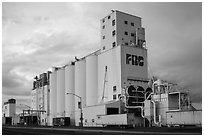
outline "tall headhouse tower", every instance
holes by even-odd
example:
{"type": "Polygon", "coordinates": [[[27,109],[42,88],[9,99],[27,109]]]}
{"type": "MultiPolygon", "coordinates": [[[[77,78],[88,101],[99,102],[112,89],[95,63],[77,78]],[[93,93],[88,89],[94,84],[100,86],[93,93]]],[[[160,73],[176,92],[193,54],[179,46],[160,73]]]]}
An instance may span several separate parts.
{"type": "Polygon", "coordinates": [[[139,17],[115,10],[112,10],[112,13],[101,19],[100,24],[101,22],[101,52],[98,56],[98,82],[99,100],[102,99],[102,100],[107,98],[107,101],[114,99],[118,99],[122,91],[128,86],[132,85],[139,88],[141,90],[145,90],[147,87],[148,78],[147,63],[147,52],[145,40],[145,30],[141,24],[141,18],[139,17]]]}

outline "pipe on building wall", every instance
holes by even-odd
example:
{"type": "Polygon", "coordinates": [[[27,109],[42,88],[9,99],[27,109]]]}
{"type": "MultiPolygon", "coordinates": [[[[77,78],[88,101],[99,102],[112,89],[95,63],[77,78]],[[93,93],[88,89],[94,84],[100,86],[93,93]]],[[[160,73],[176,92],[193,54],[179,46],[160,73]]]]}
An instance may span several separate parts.
{"type": "Polygon", "coordinates": [[[149,97],[155,93],[152,93],[154,92],[150,93],[148,97],[146,99],[147,101],[149,97]]]}
{"type": "Polygon", "coordinates": [[[143,119],[145,117],[143,111],[144,113],[144,108],[141,106],[127,106],[126,101],[125,104],[125,108],[140,108],[141,110],[141,115],[143,119]]]}
{"type": "MultiPolygon", "coordinates": [[[[154,122],[156,125],[160,124],[160,120],[157,122],[156,119],[156,104],[152,99],[151,101],[154,105],[153,104],[154,110],[154,122]]],[[[160,115],[158,116],[160,117],[160,115]]],[[[162,118],[158,118],[160,119],[162,118]]]]}
{"type": "Polygon", "coordinates": [[[145,118],[144,113],[144,109],[145,108],[141,107],[141,114],[142,118],[145,118]]]}

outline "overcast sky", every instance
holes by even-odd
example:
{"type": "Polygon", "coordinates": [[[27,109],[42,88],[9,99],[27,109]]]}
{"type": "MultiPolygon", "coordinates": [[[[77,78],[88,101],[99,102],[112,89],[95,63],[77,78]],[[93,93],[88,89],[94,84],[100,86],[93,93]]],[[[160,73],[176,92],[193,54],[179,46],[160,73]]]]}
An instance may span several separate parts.
{"type": "Polygon", "coordinates": [[[183,88],[190,89],[191,99],[194,102],[201,102],[202,84],[202,4],[200,3],[112,3],[11,3],[9,2],[2,5],[2,67],[2,98],[3,102],[11,98],[16,98],[18,104],[23,103],[29,105],[33,79],[35,76],[47,71],[53,66],[58,66],[74,60],[74,56],[81,57],[100,48],[100,19],[110,13],[112,9],[116,9],[138,16],[142,17],[142,24],[146,31],[146,38],[148,50],[149,74],[149,78],[153,75],[161,77],[163,79],[175,82],[181,85],[183,88]]]}

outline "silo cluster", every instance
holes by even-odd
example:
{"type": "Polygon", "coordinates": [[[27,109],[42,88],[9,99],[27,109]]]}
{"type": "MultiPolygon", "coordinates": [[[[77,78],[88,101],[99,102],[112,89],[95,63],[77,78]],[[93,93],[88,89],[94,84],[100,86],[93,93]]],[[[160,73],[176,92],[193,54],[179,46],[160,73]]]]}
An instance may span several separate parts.
{"type": "Polygon", "coordinates": [[[51,119],[53,119],[63,117],[68,117],[70,118],[70,122],[73,126],[74,125],[75,113],[78,111],[82,103],[82,107],[88,106],[95,105],[99,102],[97,101],[98,95],[98,86],[97,88],[98,82],[98,68],[97,70],[98,60],[97,55],[93,54],[86,57],[61,67],[59,67],[53,68],[52,72],[50,75],[50,112],[51,119]],[[80,99],[79,97],[81,97],[81,101],[80,99]]]}

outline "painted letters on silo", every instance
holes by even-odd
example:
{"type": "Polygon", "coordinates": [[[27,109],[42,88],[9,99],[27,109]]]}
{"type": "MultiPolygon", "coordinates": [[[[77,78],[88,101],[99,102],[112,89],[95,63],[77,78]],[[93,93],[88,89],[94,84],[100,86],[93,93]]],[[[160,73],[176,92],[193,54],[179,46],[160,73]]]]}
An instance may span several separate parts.
{"type": "Polygon", "coordinates": [[[57,116],[60,117],[64,116],[65,106],[65,95],[64,97],[65,93],[65,70],[64,68],[60,68],[57,72],[57,116]]]}
{"type": "Polygon", "coordinates": [[[52,118],[55,117],[56,117],[56,114],[57,110],[56,112],[57,106],[57,102],[56,104],[57,100],[57,73],[54,69],[53,71],[50,75],[50,113],[52,118]]]}
{"type": "MultiPolygon", "coordinates": [[[[82,99],[82,106],[85,106],[86,104],[86,64],[85,60],[79,60],[81,61],[77,61],[75,64],[75,94],[81,97],[82,99]]],[[[79,109],[78,108],[78,106],[79,98],[75,97],[75,110],[79,109]]]]}
{"type": "Polygon", "coordinates": [[[97,55],[93,55],[86,57],[86,98],[87,106],[92,105],[93,105],[97,104],[98,100],[98,62],[97,55]]]}

